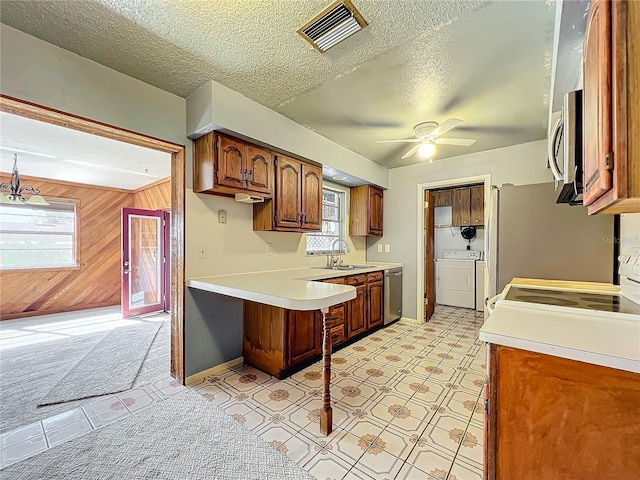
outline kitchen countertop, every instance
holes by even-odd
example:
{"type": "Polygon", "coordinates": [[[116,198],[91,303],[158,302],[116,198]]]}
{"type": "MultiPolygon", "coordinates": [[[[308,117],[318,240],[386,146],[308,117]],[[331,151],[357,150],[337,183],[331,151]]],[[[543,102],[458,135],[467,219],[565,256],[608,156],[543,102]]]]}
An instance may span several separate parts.
{"type": "MultiPolygon", "coordinates": [[[[486,342],[585,362],[632,372],[640,373],[640,318],[623,318],[601,311],[589,310],[579,313],[556,310],[541,310],[533,304],[521,303],[515,304],[503,303],[499,300],[496,304],[495,308],[480,330],[479,338],[486,342]]],[[[615,292],[619,290],[615,285],[599,284],[581,284],[585,289],[596,290],[600,289],[604,292],[615,292]]],[[[519,285],[532,285],[532,283],[516,282],[519,285]]],[[[547,283],[542,283],[538,286],[552,286],[547,283]]],[[[569,289],[572,285],[563,285],[569,289]]]]}
{"type": "Polygon", "coordinates": [[[212,276],[187,279],[187,286],[193,288],[293,310],[315,310],[327,307],[353,299],[356,295],[356,289],[352,286],[319,282],[318,280],[354,275],[393,268],[402,267],[401,263],[382,263],[378,262],[369,264],[367,268],[361,268],[350,270],[333,270],[312,267],[212,276]]]}

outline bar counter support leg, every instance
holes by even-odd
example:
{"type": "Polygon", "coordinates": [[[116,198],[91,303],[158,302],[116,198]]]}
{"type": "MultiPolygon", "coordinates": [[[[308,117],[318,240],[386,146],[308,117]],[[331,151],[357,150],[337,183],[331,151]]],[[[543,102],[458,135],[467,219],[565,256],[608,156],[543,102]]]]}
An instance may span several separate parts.
{"type": "Polygon", "coordinates": [[[321,308],[323,327],[323,379],[324,383],[323,402],[320,417],[320,430],[322,434],[327,435],[331,433],[333,428],[332,421],[332,413],[330,391],[331,369],[331,353],[332,347],[331,342],[330,327],[329,323],[330,319],[328,315],[329,307],[321,308]]]}

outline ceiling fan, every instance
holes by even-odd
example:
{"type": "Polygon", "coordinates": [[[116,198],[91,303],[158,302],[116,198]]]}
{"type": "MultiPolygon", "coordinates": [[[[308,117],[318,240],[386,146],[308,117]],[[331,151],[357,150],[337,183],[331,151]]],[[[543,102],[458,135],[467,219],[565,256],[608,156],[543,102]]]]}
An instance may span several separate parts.
{"type": "Polygon", "coordinates": [[[469,146],[475,143],[476,139],[448,138],[441,138],[442,135],[463,123],[462,120],[451,118],[440,125],[436,122],[425,122],[417,124],[414,128],[416,138],[398,139],[386,139],[378,140],[377,143],[419,143],[405,153],[401,158],[407,158],[413,155],[417,152],[422,158],[432,158],[436,150],[436,145],[446,145],[469,146]]]}

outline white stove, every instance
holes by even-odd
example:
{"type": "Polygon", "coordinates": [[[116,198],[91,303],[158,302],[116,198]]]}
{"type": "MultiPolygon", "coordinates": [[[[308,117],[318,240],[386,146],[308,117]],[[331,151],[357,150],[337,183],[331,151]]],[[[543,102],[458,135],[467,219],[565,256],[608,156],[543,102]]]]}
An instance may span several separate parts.
{"type": "Polygon", "coordinates": [[[502,293],[490,300],[488,305],[489,315],[480,331],[479,337],[483,341],[600,365],[623,370],[640,373],[640,250],[620,259],[620,286],[593,283],[544,281],[519,282],[507,285],[502,293]]]}

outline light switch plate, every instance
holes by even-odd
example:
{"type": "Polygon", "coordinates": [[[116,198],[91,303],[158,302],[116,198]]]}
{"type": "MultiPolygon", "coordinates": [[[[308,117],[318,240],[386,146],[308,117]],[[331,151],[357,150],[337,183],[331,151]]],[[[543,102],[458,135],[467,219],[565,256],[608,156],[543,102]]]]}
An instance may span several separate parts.
{"type": "Polygon", "coordinates": [[[226,224],[227,222],[227,211],[225,210],[218,210],[218,222],[222,224],[226,224]]]}
{"type": "Polygon", "coordinates": [[[267,256],[273,256],[274,254],[274,250],[273,246],[274,244],[270,242],[268,243],[267,244],[267,256]]]}
{"type": "Polygon", "coordinates": [[[207,246],[205,245],[198,245],[198,258],[201,259],[206,259],[207,255],[207,246]]]}
{"type": "Polygon", "coordinates": [[[387,253],[391,252],[390,251],[390,244],[385,244],[384,247],[384,251],[387,253]]]}
{"type": "Polygon", "coordinates": [[[383,244],[378,244],[377,247],[377,252],[379,252],[379,253],[383,252],[383,244]]]}

